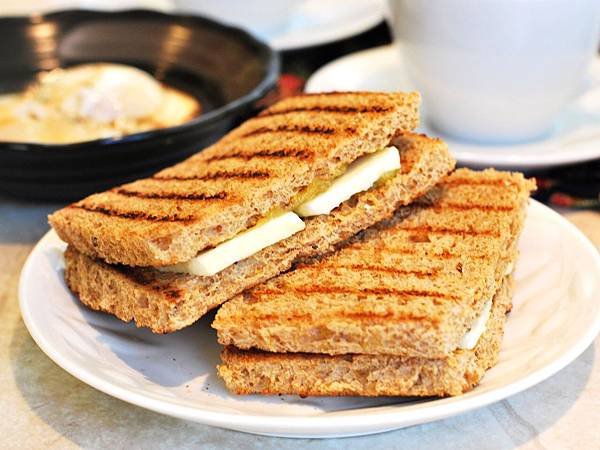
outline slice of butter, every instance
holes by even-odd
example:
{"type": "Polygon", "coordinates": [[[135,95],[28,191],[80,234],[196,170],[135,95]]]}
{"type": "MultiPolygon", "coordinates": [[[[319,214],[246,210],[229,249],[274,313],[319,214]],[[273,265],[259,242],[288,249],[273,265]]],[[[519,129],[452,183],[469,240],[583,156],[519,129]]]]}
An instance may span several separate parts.
{"type": "Polygon", "coordinates": [[[173,265],[159,268],[159,270],[171,272],[186,273],[194,275],[209,276],[217,273],[237,262],[249,257],[265,248],[291,236],[305,228],[304,222],[293,212],[288,212],[271,219],[237,235],[231,239],[220,244],[214,248],[203,252],[191,260],[173,265]]]}
{"type": "Polygon", "coordinates": [[[487,322],[491,314],[492,300],[488,300],[484,305],[481,313],[474,321],[470,329],[463,337],[459,347],[461,349],[469,350],[473,349],[476,345],[479,339],[485,330],[487,322]]]}
{"type": "Polygon", "coordinates": [[[368,190],[385,174],[389,172],[400,168],[400,157],[398,149],[392,146],[376,152],[362,156],[351,164],[345,173],[333,181],[330,187],[324,192],[297,207],[294,211],[302,217],[305,217],[328,214],[342,203],[347,200],[355,194],[359,192],[368,190]]]}

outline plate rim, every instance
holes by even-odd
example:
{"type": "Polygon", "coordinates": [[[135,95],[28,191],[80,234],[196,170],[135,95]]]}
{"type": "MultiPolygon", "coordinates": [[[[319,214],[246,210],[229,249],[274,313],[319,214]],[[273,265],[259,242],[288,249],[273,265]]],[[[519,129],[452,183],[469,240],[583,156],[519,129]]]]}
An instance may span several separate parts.
{"type": "MultiPolygon", "coordinates": [[[[104,380],[62,356],[44,336],[30,314],[26,292],[28,278],[35,276],[34,265],[36,256],[47,241],[54,238],[55,231],[49,230],[33,247],[21,271],[18,290],[20,313],[28,331],[40,349],[60,367],[79,380],[104,393],[128,403],[170,416],[214,426],[256,434],[299,438],[310,437],[337,437],[373,434],[421,423],[431,422],[488,405],[521,392],[552,376],[572,362],[588,348],[600,331],[600,313],[572,347],[547,365],[513,382],[470,397],[457,396],[431,401],[425,409],[419,404],[403,407],[403,412],[388,404],[383,411],[371,411],[367,414],[340,414],[326,412],[309,416],[287,415],[261,415],[254,413],[239,413],[214,411],[174,403],[138,393],[104,380]],[[270,431],[264,431],[266,423],[270,431]],[[330,433],[335,429],[337,433],[330,433]]],[[[532,198],[527,208],[543,214],[572,235],[595,262],[595,268],[591,269],[600,275],[600,251],[577,227],[555,211],[532,198]]]]}
{"type": "Polygon", "coordinates": [[[280,35],[264,38],[274,49],[281,51],[290,51],[309,48],[330,43],[339,41],[362,33],[376,26],[385,21],[386,16],[385,11],[385,4],[382,0],[378,0],[378,4],[373,9],[371,13],[351,23],[335,21],[325,25],[329,28],[327,32],[310,35],[306,35],[306,30],[301,31],[301,34],[308,37],[303,39],[297,39],[289,38],[296,33],[285,32],[280,35]]]}
{"type": "MultiPolygon", "coordinates": [[[[473,146],[474,150],[465,149],[457,151],[451,148],[451,152],[458,162],[476,167],[494,166],[498,168],[511,168],[536,169],[580,163],[600,158],[600,146],[591,146],[588,151],[580,151],[576,154],[569,151],[550,153],[527,154],[527,145],[541,143],[535,141],[515,144],[503,144],[502,147],[509,147],[520,148],[517,161],[514,154],[503,156],[491,156],[485,152],[485,147],[492,148],[497,146],[473,143],[467,144],[473,146]]],[[[322,92],[319,86],[322,82],[320,78],[328,76],[339,65],[352,63],[359,60],[384,59],[392,54],[397,54],[399,43],[393,43],[371,48],[352,53],[333,60],[317,69],[309,78],[305,85],[305,92],[310,93],[322,92]]],[[[451,136],[439,135],[440,138],[450,140],[455,138],[451,136]]],[[[596,61],[600,61],[600,55],[596,55],[596,61]]]]}

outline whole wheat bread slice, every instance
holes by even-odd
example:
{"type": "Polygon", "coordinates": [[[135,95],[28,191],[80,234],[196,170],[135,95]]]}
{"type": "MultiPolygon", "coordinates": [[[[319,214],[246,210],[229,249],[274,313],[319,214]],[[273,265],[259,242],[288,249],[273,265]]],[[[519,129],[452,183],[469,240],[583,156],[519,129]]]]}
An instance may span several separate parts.
{"type": "Polygon", "coordinates": [[[390,217],[399,206],[408,204],[429,190],[453,168],[454,162],[443,142],[418,135],[409,134],[396,137],[393,142],[400,150],[402,167],[395,177],[376,187],[356,195],[329,214],[305,219],[306,228],[297,234],[229,267],[216,275],[207,277],[161,272],[151,268],[135,268],[119,265],[112,265],[89,257],[70,246],[65,254],[66,264],[65,278],[72,291],[90,308],[110,313],[125,321],[134,320],[137,325],[159,333],[172,332],[191,324],[207,312],[242,291],[290,269],[295,262],[335,249],[335,245],[379,221],[390,217]]]}
{"type": "Polygon", "coordinates": [[[419,95],[415,93],[332,93],[317,95],[307,95],[283,100],[231,132],[215,144],[185,161],[145,179],[90,196],[51,215],[49,221],[60,237],[80,252],[110,263],[119,263],[131,266],[161,266],[189,260],[201,251],[221,243],[253,225],[275,208],[290,209],[295,196],[315,180],[331,180],[348,164],[364,154],[376,151],[388,145],[394,136],[402,131],[411,130],[417,126],[419,95]]]}
{"type": "Polygon", "coordinates": [[[291,271],[234,297],[219,310],[213,323],[220,343],[244,349],[254,348],[271,352],[301,352],[331,354],[386,354],[439,359],[454,350],[485,303],[497,290],[505,273],[511,270],[517,256],[516,241],[523,223],[527,202],[534,183],[519,174],[489,170],[481,172],[459,169],[446,179],[437,190],[435,201],[429,204],[419,202],[399,210],[394,218],[379,224],[346,243],[338,252],[297,266],[291,271]]]}
{"type": "Polygon", "coordinates": [[[507,313],[511,306],[512,284],[509,276],[503,282],[494,298],[492,312],[484,332],[473,350],[457,350],[442,358],[434,359],[388,355],[370,355],[352,354],[335,356],[303,353],[271,353],[255,350],[241,350],[227,346],[221,354],[222,362],[217,371],[229,390],[238,394],[297,394],[303,396],[441,396],[458,395],[471,389],[480,382],[486,370],[497,363],[507,313]]]}

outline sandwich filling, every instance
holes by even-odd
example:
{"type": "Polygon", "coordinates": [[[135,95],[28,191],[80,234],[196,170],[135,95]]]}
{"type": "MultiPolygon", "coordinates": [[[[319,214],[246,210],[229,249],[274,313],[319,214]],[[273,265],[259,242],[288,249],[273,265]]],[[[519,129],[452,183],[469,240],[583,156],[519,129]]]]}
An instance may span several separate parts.
{"type": "Polygon", "coordinates": [[[287,212],[260,224],[211,249],[205,251],[189,261],[161,268],[165,271],[185,273],[208,276],[213,275],[233,264],[254,254],[262,249],[279,241],[289,237],[305,228],[304,222],[293,212],[287,212]]]}
{"type": "MultiPolygon", "coordinates": [[[[487,322],[490,316],[492,307],[492,300],[490,299],[485,303],[482,311],[479,316],[475,318],[469,330],[463,337],[458,347],[459,349],[468,350],[472,350],[476,345],[479,339],[486,329],[487,322]]],[[[510,275],[513,271],[514,267],[514,263],[510,262],[507,266],[504,273],[504,277],[510,275]]]]}
{"type": "Polygon", "coordinates": [[[485,302],[483,309],[479,316],[475,318],[469,331],[464,335],[458,348],[465,350],[472,350],[476,345],[479,339],[486,329],[486,325],[491,313],[492,305],[492,300],[490,299],[485,302]]]}
{"type": "Polygon", "coordinates": [[[213,248],[202,252],[188,261],[160,268],[158,270],[204,276],[211,276],[240,261],[253,255],[261,250],[287,238],[304,229],[305,225],[300,217],[309,217],[328,214],[355,194],[369,189],[379,182],[394,174],[400,167],[400,156],[397,147],[390,146],[379,151],[362,156],[350,164],[345,172],[327,185],[326,189],[310,196],[300,195],[303,199],[299,205],[291,207],[293,211],[283,212],[260,222],[255,226],[220,244],[213,248]]]}
{"type": "Polygon", "coordinates": [[[391,146],[377,152],[362,157],[353,162],[344,173],[333,181],[328,189],[296,207],[294,211],[301,217],[308,217],[327,214],[357,193],[368,190],[381,178],[388,172],[398,170],[400,166],[400,156],[397,148],[391,146]]]}

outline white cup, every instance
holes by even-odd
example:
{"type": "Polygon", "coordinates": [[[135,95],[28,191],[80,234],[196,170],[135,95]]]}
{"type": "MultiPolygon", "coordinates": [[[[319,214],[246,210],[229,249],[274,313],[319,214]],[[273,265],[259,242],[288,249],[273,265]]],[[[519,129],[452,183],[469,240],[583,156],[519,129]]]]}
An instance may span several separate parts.
{"type": "Polygon", "coordinates": [[[533,140],[550,132],[559,114],[580,90],[588,66],[597,50],[600,34],[600,0],[389,0],[392,28],[411,79],[422,94],[428,121],[440,131],[459,138],[490,143],[503,143],[533,140]]]}

